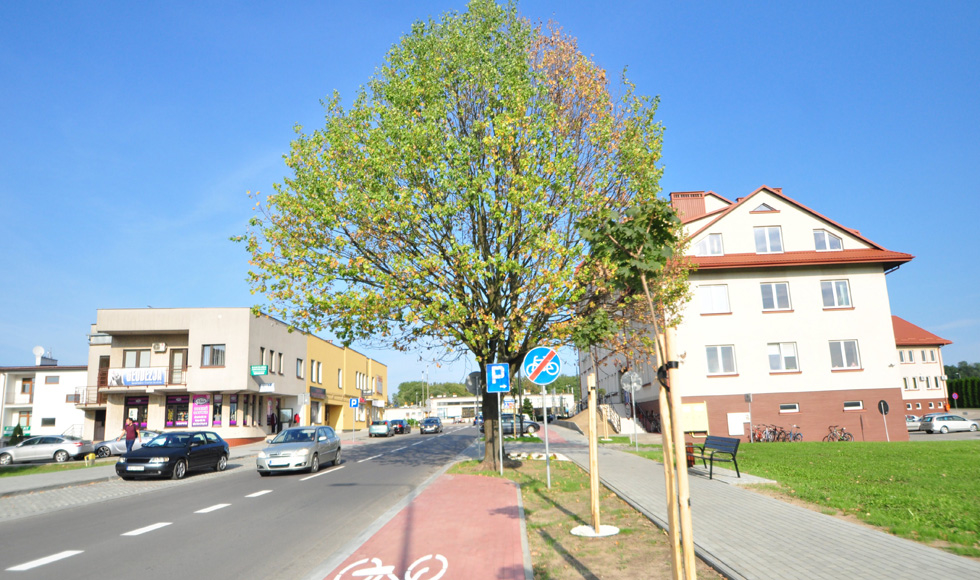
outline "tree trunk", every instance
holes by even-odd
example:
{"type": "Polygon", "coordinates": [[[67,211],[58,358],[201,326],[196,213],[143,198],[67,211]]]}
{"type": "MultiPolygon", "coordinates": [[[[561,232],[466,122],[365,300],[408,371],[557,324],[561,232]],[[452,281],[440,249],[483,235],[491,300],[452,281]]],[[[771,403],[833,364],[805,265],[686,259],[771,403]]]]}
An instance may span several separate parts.
{"type": "Polygon", "coordinates": [[[488,471],[499,471],[500,467],[499,461],[502,442],[499,437],[498,426],[500,416],[498,402],[498,395],[486,393],[485,383],[482,390],[483,392],[483,402],[482,409],[484,420],[485,454],[481,468],[488,471]]]}

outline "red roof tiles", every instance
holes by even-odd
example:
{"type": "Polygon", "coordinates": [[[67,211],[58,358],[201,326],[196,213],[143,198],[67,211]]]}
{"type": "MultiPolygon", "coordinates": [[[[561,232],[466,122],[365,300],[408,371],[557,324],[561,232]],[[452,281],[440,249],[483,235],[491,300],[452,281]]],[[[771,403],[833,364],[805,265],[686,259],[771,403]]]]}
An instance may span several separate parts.
{"type": "Polygon", "coordinates": [[[945,345],[952,344],[952,341],[941,338],[897,316],[892,315],[892,321],[896,344],[898,346],[924,346],[945,345]]]}

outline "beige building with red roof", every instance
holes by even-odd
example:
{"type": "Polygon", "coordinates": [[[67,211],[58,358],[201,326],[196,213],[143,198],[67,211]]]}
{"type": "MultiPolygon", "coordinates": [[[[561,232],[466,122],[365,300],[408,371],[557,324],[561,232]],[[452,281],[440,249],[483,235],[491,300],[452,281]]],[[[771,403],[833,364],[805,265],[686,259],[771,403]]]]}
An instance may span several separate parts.
{"type": "MultiPolygon", "coordinates": [[[[712,192],[686,192],[670,194],[691,242],[689,255],[698,267],[690,276],[691,299],[683,310],[683,320],[676,332],[679,364],[676,383],[682,394],[685,428],[695,433],[749,438],[749,424],[799,425],[805,440],[821,440],[830,425],[842,425],[859,440],[908,440],[902,409],[906,409],[885,275],[914,258],[909,254],[889,250],[783,194],[781,188],[762,187],[733,202],[712,192]],[[892,411],[884,418],[878,411],[879,401],[886,401],[892,411]]],[[[611,402],[626,401],[618,382],[627,368],[625,356],[606,352],[598,366],[599,386],[613,395],[611,402]]],[[[658,393],[652,365],[632,365],[641,374],[643,386],[635,396],[643,415],[659,414],[658,393]]],[[[582,377],[590,371],[589,357],[580,356],[582,377]]]]}
{"type": "Polygon", "coordinates": [[[902,391],[907,413],[918,415],[945,410],[948,395],[941,348],[952,343],[897,316],[892,316],[893,329],[898,356],[898,364],[901,377],[902,391]]]}

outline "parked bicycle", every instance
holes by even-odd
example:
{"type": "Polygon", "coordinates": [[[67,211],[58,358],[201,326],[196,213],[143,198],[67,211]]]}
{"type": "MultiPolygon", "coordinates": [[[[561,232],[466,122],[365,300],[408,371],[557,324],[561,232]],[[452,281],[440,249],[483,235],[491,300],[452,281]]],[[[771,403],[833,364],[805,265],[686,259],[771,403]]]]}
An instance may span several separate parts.
{"type": "Polygon", "coordinates": [[[826,442],[831,441],[853,441],[853,435],[845,430],[847,428],[837,425],[833,425],[828,427],[829,432],[822,440],[826,442]]]}
{"type": "Polygon", "coordinates": [[[784,441],[795,442],[803,442],[803,436],[798,425],[792,425],[793,429],[786,432],[784,441]]]}

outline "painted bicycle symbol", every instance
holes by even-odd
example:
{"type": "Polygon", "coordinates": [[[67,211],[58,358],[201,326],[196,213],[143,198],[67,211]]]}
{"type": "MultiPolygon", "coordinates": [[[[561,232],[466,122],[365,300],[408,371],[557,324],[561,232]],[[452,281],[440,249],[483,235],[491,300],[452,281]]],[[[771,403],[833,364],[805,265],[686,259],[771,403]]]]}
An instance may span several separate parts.
{"type": "MultiPolygon", "coordinates": [[[[379,558],[365,558],[349,565],[339,572],[333,580],[343,580],[346,573],[350,571],[350,577],[368,580],[400,580],[394,572],[394,566],[385,566],[379,558]]],[[[438,554],[434,555],[429,554],[414,561],[405,572],[404,580],[439,580],[448,569],[448,560],[443,556],[438,554]],[[430,572],[431,568],[427,565],[416,570],[416,568],[433,559],[442,565],[438,571],[430,572]]]]}
{"type": "MultiPolygon", "coordinates": [[[[534,356],[525,367],[525,373],[529,375],[535,371],[540,365],[545,358],[542,356],[534,356]]],[[[544,374],[552,375],[557,374],[560,370],[559,361],[554,358],[548,362],[543,371],[544,374]]]]}

